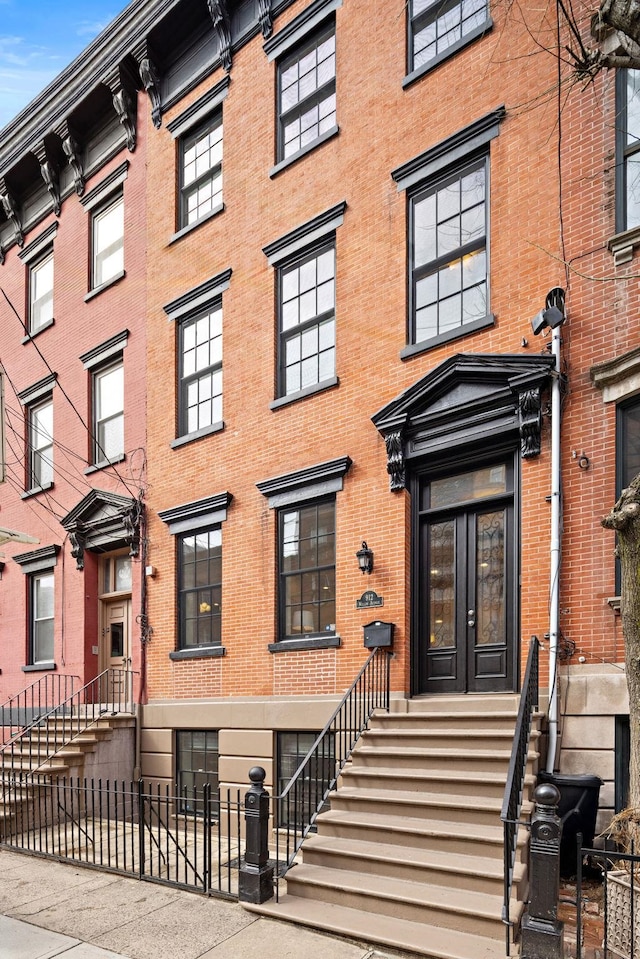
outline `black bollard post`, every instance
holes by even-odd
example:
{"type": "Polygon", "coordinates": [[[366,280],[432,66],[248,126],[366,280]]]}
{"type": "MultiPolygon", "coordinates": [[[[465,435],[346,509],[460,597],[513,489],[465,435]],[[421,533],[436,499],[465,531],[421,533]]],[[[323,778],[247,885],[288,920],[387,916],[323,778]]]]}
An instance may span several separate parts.
{"type": "Polygon", "coordinates": [[[551,782],[538,786],[534,792],[535,810],[531,824],[530,859],[530,898],[527,911],[522,922],[521,959],[562,959],[564,926],[557,916],[559,893],[561,822],[557,814],[557,805],[560,798],[559,790],[551,782]]]}
{"type": "Polygon", "coordinates": [[[269,794],[264,788],[265,770],[261,767],[256,766],[249,771],[250,787],[245,796],[245,853],[239,869],[239,900],[256,904],[262,903],[272,898],[274,893],[274,867],[268,863],[269,794]]]}

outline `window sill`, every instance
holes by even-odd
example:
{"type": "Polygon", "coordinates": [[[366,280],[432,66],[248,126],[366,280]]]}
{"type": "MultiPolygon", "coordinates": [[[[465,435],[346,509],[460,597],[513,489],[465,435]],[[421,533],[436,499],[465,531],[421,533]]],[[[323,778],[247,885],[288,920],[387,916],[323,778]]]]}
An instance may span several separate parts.
{"type": "Polygon", "coordinates": [[[312,142],[285,159],[277,163],[269,172],[269,177],[274,178],[282,171],[326,142],[331,139],[339,133],[339,126],[335,125],[312,142]]]}
{"type": "Polygon", "coordinates": [[[89,475],[93,473],[117,464],[125,460],[126,456],[123,452],[117,456],[92,465],[84,470],[84,475],[89,475]]]}
{"type": "Polygon", "coordinates": [[[275,410],[321,392],[337,387],[339,384],[339,377],[332,377],[332,378],[313,385],[291,394],[278,398],[270,403],[270,409],[275,410]]]}
{"type": "Polygon", "coordinates": [[[169,659],[174,661],[185,660],[190,660],[206,658],[222,658],[226,653],[225,646],[221,646],[202,647],[198,647],[190,649],[184,649],[173,651],[169,653],[169,659]]]}
{"type": "Polygon", "coordinates": [[[28,673],[42,671],[52,671],[57,669],[55,662],[44,662],[40,663],[21,666],[22,672],[28,673]]]}
{"type": "Polygon", "coordinates": [[[171,448],[178,448],[192,442],[207,436],[223,431],[225,425],[224,420],[207,427],[202,428],[199,430],[177,438],[170,443],[171,448]]]}
{"type": "Polygon", "coordinates": [[[196,221],[182,228],[172,235],[168,241],[168,245],[172,244],[224,211],[225,207],[222,202],[207,214],[196,221]]]}
{"type": "Polygon", "coordinates": [[[453,44],[440,54],[418,68],[410,72],[402,81],[402,85],[405,89],[457,53],[462,49],[476,40],[482,37],[491,31],[493,27],[493,20],[489,17],[485,22],[453,44]]]}
{"type": "Polygon", "coordinates": [[[269,652],[274,653],[281,653],[289,651],[299,651],[334,648],[341,646],[341,637],[337,634],[332,634],[327,636],[319,636],[305,639],[283,640],[268,645],[269,652]]]}
{"type": "Polygon", "coordinates": [[[51,482],[41,486],[32,487],[21,494],[21,499],[25,500],[40,493],[45,492],[53,488],[54,484],[55,483],[51,482]]]}
{"type": "Polygon", "coordinates": [[[84,296],[84,302],[88,302],[103,292],[103,291],[116,284],[126,276],[126,271],[122,270],[107,281],[91,290],[84,296]]]}
{"type": "Polygon", "coordinates": [[[622,597],[618,596],[607,598],[607,603],[614,613],[614,614],[619,615],[621,614],[621,598],[622,597]]]}
{"type": "Polygon", "coordinates": [[[614,264],[617,267],[632,261],[635,247],[640,246],[640,225],[631,229],[615,235],[608,240],[607,245],[609,251],[613,254],[614,264]]]}
{"type": "Polygon", "coordinates": [[[55,322],[55,318],[52,318],[22,338],[21,343],[23,345],[29,342],[45,330],[53,326],[55,322]]]}
{"type": "Polygon", "coordinates": [[[450,342],[487,328],[493,326],[495,322],[495,316],[489,313],[487,316],[475,321],[456,328],[444,334],[413,344],[406,346],[400,353],[400,358],[403,360],[409,359],[416,355],[421,354],[442,344],[450,342]]]}

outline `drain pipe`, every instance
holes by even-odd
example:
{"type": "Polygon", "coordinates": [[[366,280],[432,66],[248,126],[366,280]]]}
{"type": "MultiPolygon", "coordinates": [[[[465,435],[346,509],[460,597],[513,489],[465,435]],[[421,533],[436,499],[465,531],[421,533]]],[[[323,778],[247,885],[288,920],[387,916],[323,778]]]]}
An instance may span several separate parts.
{"type": "Polygon", "coordinates": [[[561,393],[562,384],[561,363],[561,325],[565,318],[565,291],[558,287],[551,290],[547,296],[545,313],[548,323],[552,328],[551,351],[555,361],[552,384],[551,401],[551,495],[549,629],[549,686],[547,772],[554,773],[558,743],[559,698],[558,679],[558,659],[560,591],[559,586],[561,559],[561,393]]]}

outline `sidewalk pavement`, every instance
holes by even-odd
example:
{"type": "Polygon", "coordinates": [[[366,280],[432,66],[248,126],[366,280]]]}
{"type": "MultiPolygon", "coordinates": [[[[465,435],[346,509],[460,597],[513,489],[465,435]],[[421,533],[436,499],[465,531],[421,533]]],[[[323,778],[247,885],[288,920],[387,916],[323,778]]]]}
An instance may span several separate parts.
{"type": "Polygon", "coordinates": [[[371,959],[385,955],[372,947],[256,915],[243,909],[238,903],[206,897],[166,886],[78,866],[0,849],[0,959],[137,959],[246,959],[254,954],[262,959],[297,959],[308,956],[318,959],[371,959]]]}

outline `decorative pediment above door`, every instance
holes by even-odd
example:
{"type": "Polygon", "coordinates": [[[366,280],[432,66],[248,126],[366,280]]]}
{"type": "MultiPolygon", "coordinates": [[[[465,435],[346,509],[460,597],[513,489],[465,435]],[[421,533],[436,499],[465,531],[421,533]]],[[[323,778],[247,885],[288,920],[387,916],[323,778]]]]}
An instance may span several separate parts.
{"type": "Polygon", "coordinates": [[[405,464],[412,459],[441,455],[445,451],[473,443],[495,443],[512,437],[519,440],[522,458],[529,458],[539,454],[542,416],[542,393],[551,376],[555,360],[549,353],[530,356],[517,354],[458,354],[449,358],[400,394],[372,417],[373,423],[385,439],[391,490],[405,489],[405,464]]]}
{"type": "Polygon", "coordinates": [[[94,489],[85,496],[61,521],[63,528],[67,530],[72,546],[72,552],[78,569],[84,569],[84,550],[102,553],[125,546],[129,547],[131,556],[137,556],[139,551],[140,525],[143,508],[142,504],[135,499],[110,492],[94,489]]]}

